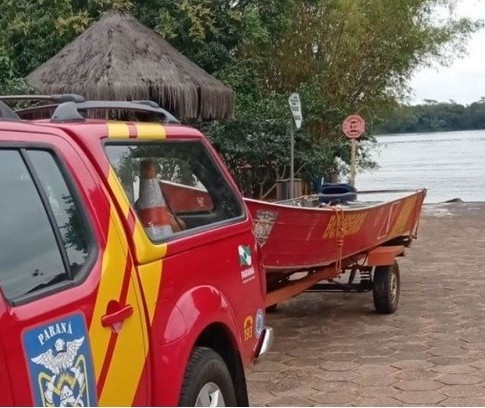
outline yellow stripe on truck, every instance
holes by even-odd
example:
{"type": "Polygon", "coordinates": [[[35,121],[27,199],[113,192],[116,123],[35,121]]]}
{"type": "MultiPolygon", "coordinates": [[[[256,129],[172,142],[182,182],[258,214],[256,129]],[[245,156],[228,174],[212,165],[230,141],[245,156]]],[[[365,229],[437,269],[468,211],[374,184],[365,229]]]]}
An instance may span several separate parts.
{"type": "MultiPolygon", "coordinates": [[[[140,326],[140,321],[144,323],[145,319],[144,315],[140,315],[135,318],[129,318],[125,320],[117,338],[115,347],[103,389],[98,402],[99,406],[122,406],[131,405],[135,397],[138,388],[148,352],[148,340],[146,337],[144,328],[140,326]]],[[[141,313],[141,308],[136,305],[142,305],[142,301],[136,297],[136,293],[140,292],[134,288],[134,278],[130,276],[130,281],[126,303],[133,306],[134,313],[141,313]]]]}
{"type": "Polygon", "coordinates": [[[165,129],[162,125],[155,123],[134,123],[137,130],[137,139],[166,139],[166,133],[165,129]]]}
{"type": "MultiPolygon", "coordinates": [[[[148,355],[149,345],[148,334],[138,326],[139,319],[127,319],[118,335],[117,341],[103,390],[99,398],[99,406],[113,405],[120,406],[127,405],[134,400],[148,355]],[[144,347],[133,346],[144,343],[144,347]]],[[[140,267],[140,275],[145,296],[150,327],[152,323],[157,303],[158,293],[160,289],[162,273],[162,260],[140,267]]],[[[128,294],[127,303],[133,305],[142,304],[141,299],[136,298],[136,293],[140,293],[140,289],[137,284],[135,279],[131,279],[128,294]]],[[[146,320],[140,309],[140,321],[146,320]]]]}
{"type": "Polygon", "coordinates": [[[126,219],[129,215],[130,205],[129,201],[117,176],[111,166],[110,168],[108,178],[108,183],[112,191],[115,196],[116,200],[121,207],[121,211],[126,219]]]}
{"type": "Polygon", "coordinates": [[[111,138],[111,137],[118,138],[129,138],[129,128],[128,124],[121,122],[109,122],[107,123],[108,131],[108,137],[111,138]]]}
{"type": "Polygon", "coordinates": [[[146,303],[150,324],[153,322],[153,318],[155,311],[156,306],[159,292],[163,270],[163,261],[161,260],[145,265],[139,266],[139,274],[142,286],[145,296],[146,303]]]}
{"type": "Polygon", "coordinates": [[[91,343],[94,367],[97,379],[98,381],[105,358],[111,334],[111,330],[101,326],[101,318],[106,312],[106,308],[109,301],[113,299],[118,299],[121,291],[127,259],[127,246],[126,241],[119,232],[115,223],[117,219],[112,206],[110,213],[110,219],[106,246],[103,257],[100,281],[95,305],[89,332],[91,343]]]}

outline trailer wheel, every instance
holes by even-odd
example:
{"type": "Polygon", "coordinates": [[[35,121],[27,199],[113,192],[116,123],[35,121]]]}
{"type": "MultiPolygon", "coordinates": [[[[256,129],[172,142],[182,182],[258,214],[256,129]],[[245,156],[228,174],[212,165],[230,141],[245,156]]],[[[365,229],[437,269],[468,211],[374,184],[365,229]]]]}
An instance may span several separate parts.
{"type": "Polygon", "coordinates": [[[192,406],[201,407],[224,406],[236,406],[237,404],[233,381],[226,365],[221,356],[210,348],[202,347],[196,347],[192,353],[186,368],[181,392],[179,402],[179,406],[192,406]]]}
{"type": "Polygon", "coordinates": [[[373,297],[374,303],[377,313],[384,314],[392,314],[397,309],[400,295],[400,273],[398,264],[396,260],[393,265],[379,266],[375,268],[373,283],[373,297]]]}

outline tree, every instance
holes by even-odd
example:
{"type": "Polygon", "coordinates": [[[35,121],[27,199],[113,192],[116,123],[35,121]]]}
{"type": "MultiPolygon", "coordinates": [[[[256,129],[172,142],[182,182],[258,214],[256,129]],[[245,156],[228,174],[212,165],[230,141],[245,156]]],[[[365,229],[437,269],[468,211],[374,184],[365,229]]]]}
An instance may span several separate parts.
{"type": "Polygon", "coordinates": [[[68,42],[84,31],[90,21],[87,11],[76,11],[71,0],[41,0],[37,1],[27,0],[1,0],[0,5],[0,30],[3,34],[0,38],[0,55],[11,60],[12,69],[17,77],[23,77],[55,54],[68,42]]]}
{"type": "Polygon", "coordinates": [[[0,47],[0,94],[11,94],[22,93],[24,89],[27,89],[27,85],[26,85],[24,80],[16,75],[13,62],[8,56],[4,49],[0,47]]]}
{"type": "Polygon", "coordinates": [[[483,97],[480,101],[464,106],[453,101],[447,102],[439,102],[431,100],[425,100],[425,104],[411,106],[407,105],[399,105],[393,111],[377,128],[377,132],[382,133],[401,133],[443,131],[460,130],[485,129],[485,100],[483,97]]]}

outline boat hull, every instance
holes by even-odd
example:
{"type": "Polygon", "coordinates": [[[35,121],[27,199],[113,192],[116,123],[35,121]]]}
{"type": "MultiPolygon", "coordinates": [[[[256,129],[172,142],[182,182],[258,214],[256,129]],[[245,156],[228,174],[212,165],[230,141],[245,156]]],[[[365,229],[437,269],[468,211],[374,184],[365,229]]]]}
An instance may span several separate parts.
{"type": "Polygon", "coordinates": [[[359,207],[355,205],[338,205],[321,208],[310,208],[272,203],[249,199],[244,199],[254,220],[255,233],[262,249],[264,267],[267,272],[288,271],[322,267],[367,251],[400,237],[406,238],[409,243],[415,234],[426,190],[417,190],[390,201],[373,203],[359,207]]]}

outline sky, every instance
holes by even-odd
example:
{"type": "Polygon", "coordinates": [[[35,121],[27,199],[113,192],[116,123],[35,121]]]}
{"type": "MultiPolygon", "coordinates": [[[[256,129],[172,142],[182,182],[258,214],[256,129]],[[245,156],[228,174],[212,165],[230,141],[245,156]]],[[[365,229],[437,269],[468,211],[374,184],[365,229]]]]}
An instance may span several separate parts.
{"type": "MultiPolygon", "coordinates": [[[[448,67],[438,67],[422,69],[416,73],[410,83],[413,93],[410,102],[414,104],[420,103],[425,99],[430,99],[447,102],[451,100],[463,104],[469,104],[476,101],[485,96],[485,29],[482,29],[471,37],[467,45],[468,55],[461,59],[457,59],[448,67]]],[[[485,0],[457,0],[457,6],[456,11],[457,15],[475,18],[485,19],[485,0]]]]}

